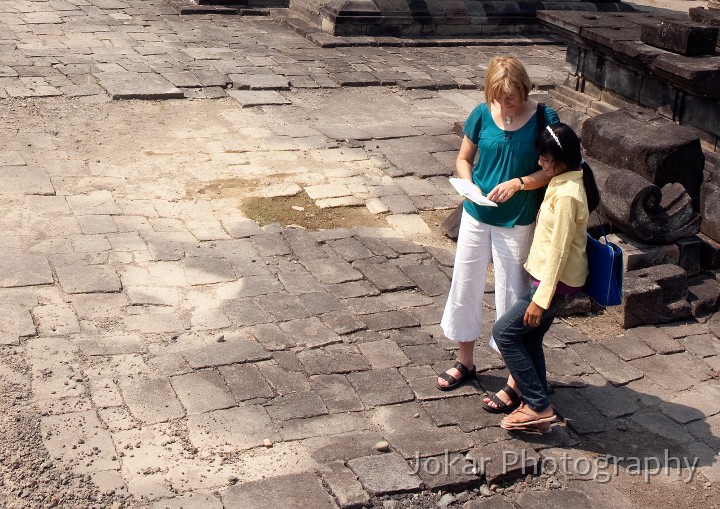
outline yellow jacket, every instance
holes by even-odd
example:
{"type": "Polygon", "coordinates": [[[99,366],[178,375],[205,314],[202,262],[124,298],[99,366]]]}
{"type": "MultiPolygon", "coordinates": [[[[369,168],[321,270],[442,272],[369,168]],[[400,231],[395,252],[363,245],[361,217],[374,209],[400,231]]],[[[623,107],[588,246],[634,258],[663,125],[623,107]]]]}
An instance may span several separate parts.
{"type": "Polygon", "coordinates": [[[588,264],[586,252],[586,236],[589,213],[587,199],[582,178],[583,170],[567,171],[553,178],[548,185],[545,196],[537,217],[537,223],[532,244],[525,268],[540,284],[532,299],[541,308],[548,309],[555,292],[558,280],[571,287],[583,287],[588,273],[588,264]]]}

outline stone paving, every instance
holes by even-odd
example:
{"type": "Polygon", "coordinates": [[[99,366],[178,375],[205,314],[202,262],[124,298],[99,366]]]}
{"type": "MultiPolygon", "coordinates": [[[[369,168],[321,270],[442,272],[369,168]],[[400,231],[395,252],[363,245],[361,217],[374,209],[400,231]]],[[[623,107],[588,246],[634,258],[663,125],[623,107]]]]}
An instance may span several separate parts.
{"type": "MultiPolygon", "coordinates": [[[[490,55],[508,50],[521,55],[537,84],[546,85],[562,72],[563,48],[318,48],[271,19],[181,19],[158,2],[11,2],[0,5],[0,85],[9,114],[0,121],[1,221],[0,298],[6,310],[0,342],[27,357],[45,445],[55,461],[89,476],[103,488],[133,495],[141,507],[306,507],[360,507],[372,497],[423,489],[460,490],[510,479],[567,455],[591,462],[606,455],[696,458],[702,484],[719,480],[720,415],[720,316],[702,323],[640,328],[594,340],[560,320],[545,338],[554,404],[565,420],[547,436],[509,434],[498,428],[499,419],[478,409],[482,391],[499,389],[507,375],[501,359],[485,347],[477,354],[478,382],[448,394],[435,389],[435,379],[455,358],[438,325],[451,274],[453,252],[435,241],[418,211],[450,208],[458,201],[446,184],[459,140],[451,130],[480,99],[473,87],[490,55]],[[262,227],[239,212],[241,199],[297,195],[302,191],[320,207],[363,206],[387,220],[386,228],[353,227],[314,231],[272,224],[262,227]],[[223,97],[216,101],[108,102],[111,97],[223,97]],[[449,474],[409,469],[417,455],[426,463],[456,460],[449,474]],[[502,469],[502,457],[510,451],[524,456],[522,464],[502,469]],[[384,79],[402,86],[357,88],[384,79]],[[426,85],[413,91],[401,83],[416,79],[426,85]]],[[[585,507],[634,507],[614,480],[606,485],[592,481],[595,473],[572,470],[559,473],[569,488],[473,501],[468,507],[585,507]]],[[[682,483],[670,475],[661,486],[682,483]]]]}

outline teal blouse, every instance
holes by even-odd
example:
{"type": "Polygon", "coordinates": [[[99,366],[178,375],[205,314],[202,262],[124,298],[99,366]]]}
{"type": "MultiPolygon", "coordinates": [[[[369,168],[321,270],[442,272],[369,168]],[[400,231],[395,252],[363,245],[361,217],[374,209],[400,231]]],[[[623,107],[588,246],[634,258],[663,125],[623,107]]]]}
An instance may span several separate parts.
{"type": "MultiPolygon", "coordinates": [[[[538,156],[535,150],[535,142],[537,134],[537,113],[532,116],[525,125],[515,131],[505,131],[497,126],[486,103],[481,103],[471,113],[465,123],[464,133],[478,148],[477,161],[472,171],[472,179],[485,196],[499,183],[536,172],[538,156]]],[[[517,192],[509,200],[494,207],[480,206],[466,199],[463,207],[473,218],[490,225],[504,227],[512,227],[516,225],[528,225],[534,222],[540,205],[539,190],[517,192]]],[[[559,122],[559,117],[554,110],[545,106],[545,123],[550,126],[559,122]]]]}

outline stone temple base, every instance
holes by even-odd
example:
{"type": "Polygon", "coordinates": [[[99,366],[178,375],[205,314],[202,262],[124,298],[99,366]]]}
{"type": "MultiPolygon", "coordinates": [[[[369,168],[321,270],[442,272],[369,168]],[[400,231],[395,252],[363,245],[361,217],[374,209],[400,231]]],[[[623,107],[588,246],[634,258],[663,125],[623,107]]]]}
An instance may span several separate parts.
{"type": "Polygon", "coordinates": [[[325,32],[338,36],[362,35],[367,36],[448,36],[489,34],[506,34],[536,32],[541,30],[536,17],[536,11],[545,9],[583,11],[618,12],[633,12],[634,8],[615,0],[561,0],[552,2],[499,0],[495,1],[467,0],[290,0],[291,9],[321,27],[325,32]]]}

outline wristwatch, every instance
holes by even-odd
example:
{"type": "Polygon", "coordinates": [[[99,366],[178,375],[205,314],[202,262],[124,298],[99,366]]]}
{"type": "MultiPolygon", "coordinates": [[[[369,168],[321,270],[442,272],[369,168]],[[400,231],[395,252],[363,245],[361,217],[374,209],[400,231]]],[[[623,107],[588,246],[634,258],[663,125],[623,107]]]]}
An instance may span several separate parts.
{"type": "Polygon", "coordinates": [[[525,187],[525,184],[521,176],[517,178],[519,179],[521,184],[520,185],[520,190],[523,191],[524,191],[525,187]]]}

